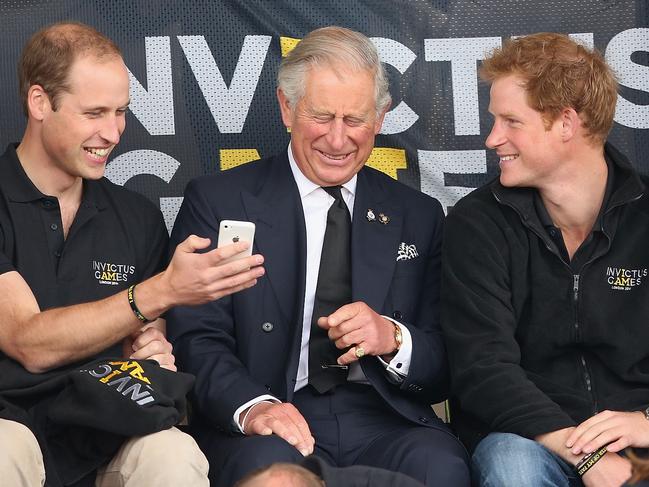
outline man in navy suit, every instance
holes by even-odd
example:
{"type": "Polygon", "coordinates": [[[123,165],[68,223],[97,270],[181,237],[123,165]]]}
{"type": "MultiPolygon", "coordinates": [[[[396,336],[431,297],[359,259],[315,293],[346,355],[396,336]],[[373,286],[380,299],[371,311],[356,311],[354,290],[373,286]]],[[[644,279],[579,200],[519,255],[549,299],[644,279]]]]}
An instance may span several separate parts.
{"type": "Polygon", "coordinates": [[[440,255],[443,215],[439,202],[365,166],[390,103],[387,78],[372,42],[362,34],[333,26],[311,32],[282,62],[278,76],[278,96],[283,121],[292,134],[287,153],[190,182],[171,238],[176,243],[193,233],[216,241],[220,220],[247,220],[256,223],[255,247],[264,257],[267,278],[250,290],[198,307],[180,307],[169,313],[168,329],[181,367],[196,375],[194,434],[209,460],[212,485],[230,485],[250,471],[275,462],[296,462],[313,451],[335,466],[368,465],[403,472],[428,485],[461,486],[469,484],[466,452],[444,423],[436,417],[429,404],[446,398],[446,356],[439,328],[438,312],[440,255]],[[327,346],[336,353],[327,360],[327,346]]]}

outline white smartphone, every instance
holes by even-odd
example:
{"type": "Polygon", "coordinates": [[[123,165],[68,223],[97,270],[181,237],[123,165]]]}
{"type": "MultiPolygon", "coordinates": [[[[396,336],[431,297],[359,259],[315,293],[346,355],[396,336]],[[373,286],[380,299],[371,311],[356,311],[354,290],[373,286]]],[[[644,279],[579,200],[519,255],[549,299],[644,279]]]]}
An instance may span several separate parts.
{"type": "Polygon", "coordinates": [[[220,247],[242,241],[249,242],[249,246],[247,250],[239,253],[223,261],[223,263],[230,262],[238,259],[247,257],[252,255],[252,251],[255,231],[255,223],[245,221],[223,220],[220,222],[218,240],[217,246],[220,247]]]}

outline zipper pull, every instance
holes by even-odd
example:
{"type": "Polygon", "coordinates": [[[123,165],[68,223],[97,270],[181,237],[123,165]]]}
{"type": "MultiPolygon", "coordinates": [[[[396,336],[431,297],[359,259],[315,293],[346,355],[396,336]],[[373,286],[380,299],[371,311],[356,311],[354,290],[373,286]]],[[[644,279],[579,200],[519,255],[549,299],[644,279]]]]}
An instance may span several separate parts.
{"type": "Polygon", "coordinates": [[[573,274],[573,283],[574,301],[578,301],[579,283],[580,276],[579,274],[575,274],[574,276],[573,274]]]}

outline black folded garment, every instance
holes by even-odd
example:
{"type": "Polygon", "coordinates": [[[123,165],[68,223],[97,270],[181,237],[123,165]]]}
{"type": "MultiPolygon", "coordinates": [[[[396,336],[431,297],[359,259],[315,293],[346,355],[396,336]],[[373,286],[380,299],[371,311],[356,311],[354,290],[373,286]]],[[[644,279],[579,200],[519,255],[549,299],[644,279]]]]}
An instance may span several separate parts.
{"type": "Polygon", "coordinates": [[[130,437],[151,434],[168,428],[178,423],[186,415],[186,395],[193,386],[194,377],[188,374],[165,370],[152,360],[139,361],[124,359],[100,359],[81,365],[71,366],[40,374],[32,374],[15,361],[7,358],[0,360],[0,417],[25,424],[35,435],[41,447],[45,463],[47,487],[94,485],[94,471],[112,458],[124,441],[130,437]]]}

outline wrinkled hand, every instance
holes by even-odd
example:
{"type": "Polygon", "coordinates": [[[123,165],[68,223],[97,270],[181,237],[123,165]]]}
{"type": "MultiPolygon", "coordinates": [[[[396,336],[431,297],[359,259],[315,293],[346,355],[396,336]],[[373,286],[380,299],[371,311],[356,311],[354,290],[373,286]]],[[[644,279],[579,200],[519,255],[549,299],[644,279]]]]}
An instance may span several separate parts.
{"type": "MultiPolygon", "coordinates": [[[[291,403],[273,403],[263,402],[252,406],[243,426],[245,435],[269,435],[274,434],[280,437],[296,448],[305,456],[313,453],[315,441],[304,418],[298,410],[291,403]]],[[[245,417],[246,410],[241,414],[241,418],[245,417]]]]}
{"type": "Polygon", "coordinates": [[[642,412],[603,411],[590,418],[579,425],[568,438],[566,445],[575,454],[584,454],[593,452],[605,445],[610,452],[617,452],[629,446],[649,448],[649,423],[642,412]]]}
{"type": "Polygon", "coordinates": [[[586,472],[582,478],[585,487],[620,487],[631,477],[631,463],[626,459],[615,453],[610,452],[606,454],[594,465],[586,472]]]}
{"type": "Polygon", "coordinates": [[[176,371],[175,358],[172,352],[172,346],[167,340],[163,333],[157,328],[150,326],[140,330],[125,339],[124,346],[125,356],[131,359],[138,360],[144,360],[151,359],[157,361],[161,367],[172,371],[176,371]]]}
{"type": "Polygon", "coordinates": [[[329,338],[334,341],[337,348],[342,349],[351,348],[337,359],[338,364],[346,365],[358,360],[355,354],[357,347],[361,347],[367,355],[387,355],[393,353],[397,346],[394,336],[394,323],[380,316],[366,304],[362,302],[356,302],[343,306],[327,317],[320,317],[317,322],[320,327],[327,330],[329,338]]]}
{"type": "Polygon", "coordinates": [[[253,286],[264,273],[262,255],[255,255],[225,263],[223,261],[247,249],[250,244],[246,242],[239,242],[203,253],[195,253],[210,246],[210,240],[192,235],[177,246],[169,265],[162,275],[167,284],[168,288],[172,290],[171,305],[196,305],[215,300],[253,286]]]}

